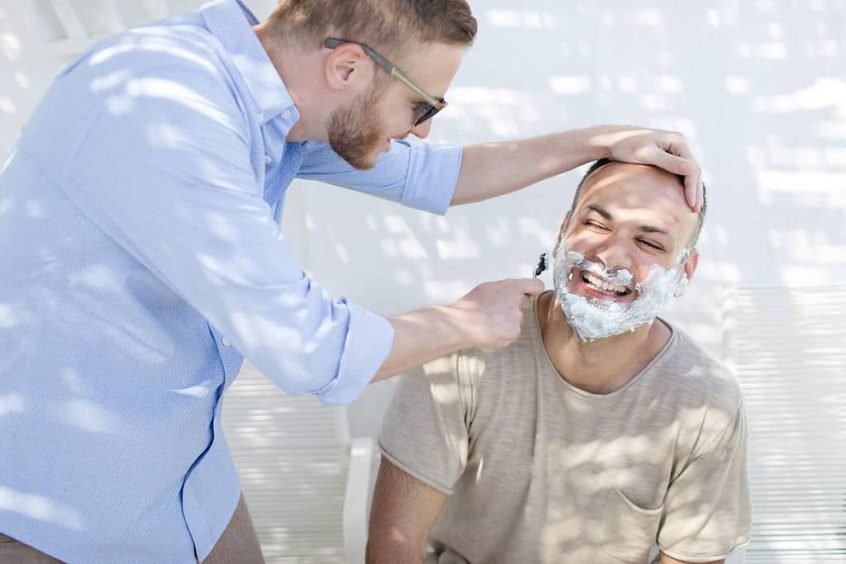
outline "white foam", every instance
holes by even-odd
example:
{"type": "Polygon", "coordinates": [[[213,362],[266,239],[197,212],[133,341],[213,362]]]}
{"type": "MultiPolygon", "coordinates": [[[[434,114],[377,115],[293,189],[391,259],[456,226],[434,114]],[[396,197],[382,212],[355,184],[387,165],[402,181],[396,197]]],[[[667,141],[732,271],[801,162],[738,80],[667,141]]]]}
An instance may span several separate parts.
{"type": "Polygon", "coordinates": [[[689,254],[684,251],[673,269],[665,269],[654,263],[647,277],[635,285],[636,299],[626,303],[581,296],[570,292],[567,286],[576,271],[583,270],[597,274],[612,284],[629,286],[635,277],[626,269],[607,269],[602,265],[588,260],[580,253],[560,248],[555,258],[553,277],[556,293],[567,320],[582,341],[588,342],[621,334],[652,323],[659,312],[667,303],[672,296],[683,293],[688,280],[681,266],[689,254]]]}

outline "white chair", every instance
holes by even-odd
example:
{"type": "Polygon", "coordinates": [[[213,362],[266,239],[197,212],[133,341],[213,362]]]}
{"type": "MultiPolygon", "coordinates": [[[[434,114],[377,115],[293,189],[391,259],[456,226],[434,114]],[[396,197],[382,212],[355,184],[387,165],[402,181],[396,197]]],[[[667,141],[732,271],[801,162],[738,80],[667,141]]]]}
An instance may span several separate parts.
{"type": "Polygon", "coordinates": [[[737,376],[745,395],[750,438],[750,479],[753,513],[752,540],[745,552],[745,561],[751,563],[846,562],[846,286],[810,288],[737,289],[729,295],[724,307],[725,337],[724,359],[737,376]]]}
{"type": "Polygon", "coordinates": [[[249,364],[245,364],[237,380],[227,392],[223,404],[223,426],[239,472],[244,493],[252,515],[267,562],[328,563],[339,562],[360,563],[364,561],[373,447],[371,438],[350,439],[345,407],[323,405],[314,397],[287,396],[249,364]]]}

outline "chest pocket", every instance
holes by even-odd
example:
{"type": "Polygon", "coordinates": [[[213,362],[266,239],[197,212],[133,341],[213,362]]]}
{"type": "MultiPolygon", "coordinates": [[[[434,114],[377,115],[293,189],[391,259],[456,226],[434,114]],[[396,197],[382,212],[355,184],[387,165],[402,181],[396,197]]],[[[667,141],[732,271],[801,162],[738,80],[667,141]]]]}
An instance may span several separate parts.
{"type": "Polygon", "coordinates": [[[602,524],[603,532],[603,548],[608,557],[604,560],[610,563],[642,564],[647,562],[651,548],[655,543],[663,511],[663,505],[656,508],[643,508],[631,501],[616,485],[609,492],[602,524]]]}

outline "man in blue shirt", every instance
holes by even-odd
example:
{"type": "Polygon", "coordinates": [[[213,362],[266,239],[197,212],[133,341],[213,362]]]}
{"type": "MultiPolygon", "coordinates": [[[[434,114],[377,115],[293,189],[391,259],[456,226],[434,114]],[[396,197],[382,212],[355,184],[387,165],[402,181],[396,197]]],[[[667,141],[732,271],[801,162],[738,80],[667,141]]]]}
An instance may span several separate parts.
{"type": "Polygon", "coordinates": [[[22,133],[18,146],[0,174],[0,543],[26,548],[33,562],[46,557],[88,562],[191,562],[209,557],[240,503],[238,479],[220,427],[220,399],[246,357],[288,393],[316,395],[329,404],[352,401],[367,384],[460,349],[503,346],[518,337],[524,308],[543,286],[536,280],[511,280],[481,285],[453,304],[422,309],[386,320],[342,298],[332,300],[298,266],[278,227],[286,190],[293,177],[314,179],[362,191],[431,212],[504,194],[600,157],[653,164],[685,176],[689,205],[699,207],[699,170],[680,134],[625,127],[599,127],[515,142],[458,148],[405,141],[410,135],[425,139],[464,51],[475,35],[476,24],[464,0],[285,0],[269,20],[260,24],[239,0],[217,0],[204,8],[100,41],[59,75],[22,133]]]}

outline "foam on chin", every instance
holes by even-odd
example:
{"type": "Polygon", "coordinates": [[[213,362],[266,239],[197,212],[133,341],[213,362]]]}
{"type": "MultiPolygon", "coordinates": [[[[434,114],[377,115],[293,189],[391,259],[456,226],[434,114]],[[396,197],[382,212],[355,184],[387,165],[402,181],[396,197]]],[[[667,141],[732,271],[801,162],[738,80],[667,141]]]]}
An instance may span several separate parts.
{"type": "MultiPolygon", "coordinates": [[[[555,258],[553,275],[555,290],[567,321],[582,341],[589,342],[622,334],[652,323],[659,312],[667,303],[671,297],[686,285],[687,278],[680,266],[670,269],[665,269],[656,264],[652,266],[646,279],[636,285],[636,298],[626,303],[585,297],[570,292],[567,286],[576,270],[585,270],[600,274],[607,279],[632,281],[633,277],[627,270],[621,270],[608,274],[601,265],[587,260],[581,253],[560,249],[555,258]]],[[[676,264],[682,264],[686,256],[686,252],[676,264]]]]}

